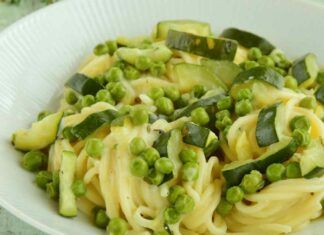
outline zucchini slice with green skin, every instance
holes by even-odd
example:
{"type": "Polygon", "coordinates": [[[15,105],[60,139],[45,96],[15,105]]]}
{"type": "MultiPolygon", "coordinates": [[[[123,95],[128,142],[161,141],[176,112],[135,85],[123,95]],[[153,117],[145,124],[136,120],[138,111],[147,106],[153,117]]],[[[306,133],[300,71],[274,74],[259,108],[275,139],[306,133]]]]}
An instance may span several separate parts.
{"type": "Polygon", "coordinates": [[[99,90],[104,89],[104,88],[100,83],[93,79],[83,74],[77,73],[76,73],[67,81],[66,86],[70,87],[70,88],[79,93],[82,95],[96,95],[96,94],[99,90]]]}
{"type": "Polygon", "coordinates": [[[100,127],[105,124],[111,124],[112,121],[118,117],[119,117],[119,113],[117,111],[110,109],[108,109],[103,111],[94,113],[91,114],[87,117],[80,123],[72,127],[71,131],[74,136],[81,139],[84,139],[91,134],[100,127]]]}
{"type": "Polygon", "coordinates": [[[308,179],[319,177],[322,177],[324,174],[324,168],[318,167],[315,168],[310,172],[304,176],[307,180],[308,179]]]}
{"type": "Polygon", "coordinates": [[[59,126],[63,116],[63,112],[57,112],[46,117],[40,121],[33,123],[30,129],[22,129],[18,130],[13,134],[12,139],[13,144],[15,148],[21,150],[26,151],[43,149],[55,141],[59,128],[59,126]]]}
{"type": "Polygon", "coordinates": [[[300,166],[302,175],[306,177],[315,177],[319,175],[322,171],[321,169],[324,169],[324,147],[320,140],[313,140],[309,146],[303,151],[303,155],[300,159],[300,166]]]}
{"type": "Polygon", "coordinates": [[[168,153],[167,150],[168,143],[171,136],[171,132],[162,132],[164,133],[160,134],[158,138],[154,141],[153,146],[160,154],[162,156],[167,156],[168,153]]]}
{"type": "Polygon", "coordinates": [[[59,196],[59,214],[65,217],[73,217],[77,216],[77,209],[76,198],[72,190],[72,185],[74,181],[74,177],[76,169],[76,165],[77,157],[74,152],[68,151],[63,151],[62,154],[61,164],[60,168],[59,181],[60,181],[59,186],[60,191],[59,196]]]}
{"type": "Polygon", "coordinates": [[[205,148],[209,147],[209,146],[214,140],[218,140],[217,136],[211,131],[208,128],[202,127],[196,124],[191,122],[186,122],[182,130],[183,138],[183,142],[187,144],[193,145],[204,149],[205,148]]]}
{"type": "Polygon", "coordinates": [[[209,37],[200,36],[189,33],[176,31],[174,30],[170,30],[166,40],[166,44],[169,48],[187,52],[193,54],[197,55],[216,60],[226,60],[233,61],[235,56],[238,45],[236,41],[225,39],[209,37]]]}
{"type": "Polygon", "coordinates": [[[316,99],[321,103],[324,105],[324,85],[322,85],[316,90],[315,95],[316,99]]]}
{"type": "Polygon", "coordinates": [[[174,30],[196,34],[196,35],[207,36],[211,35],[211,28],[209,23],[202,22],[190,20],[173,20],[171,21],[163,21],[159,22],[156,26],[155,39],[158,40],[162,40],[166,39],[168,34],[169,30],[174,30]]]}
{"type": "Polygon", "coordinates": [[[128,48],[124,47],[117,49],[116,53],[117,53],[118,57],[127,62],[134,65],[136,61],[137,58],[141,56],[145,56],[149,58],[154,62],[166,62],[170,59],[172,55],[172,51],[167,47],[163,45],[157,45],[159,46],[155,46],[152,48],[143,49],[135,48],[128,48]]]}
{"type": "Polygon", "coordinates": [[[276,125],[277,107],[278,109],[279,104],[275,104],[271,106],[263,109],[259,112],[256,129],[256,139],[259,146],[259,147],[263,147],[268,146],[279,141],[279,138],[277,134],[276,125]]]}
{"type": "Polygon", "coordinates": [[[227,91],[227,87],[216,75],[211,72],[205,67],[200,65],[183,63],[179,63],[174,66],[174,73],[176,78],[177,78],[179,85],[179,89],[183,92],[187,92],[191,91],[194,86],[200,84],[200,85],[204,85],[207,89],[220,88],[221,88],[225,91],[227,91]]]}
{"type": "Polygon", "coordinates": [[[255,79],[263,81],[279,89],[281,89],[284,85],[284,77],[273,69],[268,67],[258,66],[260,67],[255,67],[248,70],[242,72],[238,74],[234,80],[234,83],[242,83],[250,81],[255,79]]]}
{"type": "Polygon", "coordinates": [[[201,60],[201,65],[202,65],[206,67],[218,77],[219,77],[225,85],[229,88],[232,86],[234,79],[242,70],[238,65],[230,61],[220,60],[219,61],[215,60],[205,59],[205,58],[201,60]]]}
{"type": "Polygon", "coordinates": [[[269,42],[269,41],[264,38],[250,32],[242,30],[235,28],[228,28],[223,31],[220,36],[226,38],[238,41],[239,44],[246,48],[257,47],[261,50],[263,54],[267,55],[270,54],[273,49],[275,49],[275,46],[269,42]]]}
{"type": "Polygon", "coordinates": [[[266,168],[270,165],[274,163],[281,163],[286,161],[290,159],[297,150],[298,146],[296,141],[292,138],[286,138],[281,141],[273,145],[274,146],[265,153],[255,160],[249,160],[231,163],[224,166],[222,173],[226,181],[227,187],[240,184],[242,179],[244,175],[249,173],[253,170],[258,170],[261,172],[265,172],[266,168]]]}
{"type": "Polygon", "coordinates": [[[309,53],[304,56],[294,61],[291,68],[291,74],[296,78],[298,85],[302,85],[307,86],[315,81],[316,78],[319,70],[319,68],[316,61],[316,57],[313,53],[309,53]]]}

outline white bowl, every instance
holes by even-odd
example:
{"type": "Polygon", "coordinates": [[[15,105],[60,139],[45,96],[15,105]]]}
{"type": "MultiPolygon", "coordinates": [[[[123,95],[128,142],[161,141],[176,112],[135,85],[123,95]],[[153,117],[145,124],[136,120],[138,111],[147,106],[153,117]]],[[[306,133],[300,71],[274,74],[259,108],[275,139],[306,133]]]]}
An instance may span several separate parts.
{"type": "MultiPolygon", "coordinates": [[[[59,216],[56,211],[56,205],[47,198],[43,192],[36,187],[33,182],[33,175],[21,169],[19,163],[22,154],[14,150],[10,143],[11,133],[17,128],[27,126],[35,117],[38,112],[54,103],[57,99],[67,78],[76,70],[78,66],[89,54],[95,44],[108,38],[113,38],[118,35],[128,35],[149,34],[154,24],[163,19],[195,19],[210,22],[215,33],[219,33],[224,28],[232,26],[250,30],[264,36],[292,57],[311,51],[317,54],[320,62],[324,64],[324,49],[323,45],[324,31],[324,10],[323,6],[310,1],[292,0],[243,0],[239,1],[235,0],[154,0],[67,0],[50,6],[27,17],[2,32],[0,36],[0,119],[0,204],[18,217],[48,234],[103,234],[98,230],[82,215],[74,219],[66,219],[59,216]]],[[[300,234],[323,234],[324,221],[316,221],[300,234]]]]}

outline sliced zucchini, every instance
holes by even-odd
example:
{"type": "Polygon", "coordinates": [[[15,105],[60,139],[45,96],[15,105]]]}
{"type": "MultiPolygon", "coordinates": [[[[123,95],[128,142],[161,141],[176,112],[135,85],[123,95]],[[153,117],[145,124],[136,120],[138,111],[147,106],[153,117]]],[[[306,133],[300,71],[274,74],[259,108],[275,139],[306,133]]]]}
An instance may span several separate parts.
{"type": "Polygon", "coordinates": [[[198,84],[203,85],[208,89],[218,88],[222,88],[225,92],[227,89],[227,87],[218,77],[203,66],[194,64],[181,63],[174,65],[174,75],[175,75],[178,82],[180,91],[185,92],[187,92],[191,91],[194,86],[198,84]]]}
{"type": "MultiPolygon", "coordinates": [[[[302,175],[304,176],[308,175],[309,176],[314,175],[314,173],[319,171],[320,170],[316,168],[324,169],[324,147],[321,142],[320,140],[313,140],[307,149],[305,149],[300,159],[300,166],[302,175]]],[[[319,173],[315,174],[318,175],[318,174],[319,173]]]]}
{"type": "Polygon", "coordinates": [[[218,61],[214,60],[206,59],[202,59],[200,64],[206,67],[211,71],[219,78],[220,78],[225,85],[229,88],[232,86],[234,79],[242,70],[238,65],[233,63],[233,62],[221,60],[218,61]]]}
{"type": "Polygon", "coordinates": [[[315,95],[316,99],[321,103],[324,105],[324,84],[322,85],[316,90],[315,95]]]}
{"type": "Polygon", "coordinates": [[[67,81],[66,86],[67,86],[74,90],[82,95],[86,95],[91,94],[89,95],[94,95],[100,90],[105,88],[99,83],[95,80],[83,74],[77,73],[76,73],[67,81]]]}
{"type": "Polygon", "coordinates": [[[317,177],[322,177],[324,174],[324,168],[319,167],[315,167],[313,170],[304,176],[307,179],[309,179],[317,177]]]}
{"type": "Polygon", "coordinates": [[[170,29],[190,33],[203,36],[207,36],[211,35],[211,31],[210,24],[208,23],[190,20],[173,20],[171,21],[163,21],[159,22],[156,26],[156,31],[154,36],[156,40],[162,40],[166,39],[169,31],[170,29]]]}
{"type": "Polygon", "coordinates": [[[239,185],[244,175],[249,173],[253,170],[258,170],[261,172],[265,172],[266,168],[273,163],[279,163],[287,161],[295,153],[297,149],[297,145],[296,141],[292,138],[286,138],[271,146],[268,151],[255,160],[238,161],[225,165],[222,171],[222,173],[226,181],[226,185],[229,187],[235,185],[239,185]]]}
{"type": "Polygon", "coordinates": [[[210,131],[207,141],[204,148],[203,149],[205,157],[208,158],[218,149],[219,145],[219,140],[217,136],[214,132],[210,131]]]}
{"type": "Polygon", "coordinates": [[[145,36],[139,36],[131,38],[126,37],[122,36],[120,36],[116,38],[117,45],[121,47],[137,48],[141,48],[148,43],[150,43],[151,39],[149,37],[145,36]]]}
{"type": "Polygon", "coordinates": [[[261,50],[263,54],[268,55],[274,48],[275,50],[275,46],[271,44],[268,40],[264,39],[264,38],[250,32],[242,30],[235,28],[228,28],[223,31],[220,36],[226,38],[227,38],[238,41],[239,44],[246,48],[257,47],[261,50]]]}
{"type": "Polygon", "coordinates": [[[196,124],[191,122],[186,122],[182,130],[183,136],[183,142],[187,144],[193,145],[202,148],[206,148],[211,146],[208,145],[213,144],[214,140],[218,140],[217,136],[211,131],[208,128],[202,127],[196,124]]]}
{"type": "Polygon", "coordinates": [[[72,127],[71,131],[74,136],[78,138],[83,139],[85,138],[96,130],[100,127],[105,124],[111,124],[111,122],[119,116],[118,112],[114,110],[108,109],[103,111],[94,113],[91,114],[87,117],[80,123],[72,127]]]}
{"type": "Polygon", "coordinates": [[[61,120],[63,116],[63,112],[57,112],[46,117],[40,121],[33,123],[30,129],[22,129],[18,130],[13,134],[12,139],[13,144],[15,147],[17,149],[25,151],[42,149],[46,147],[55,141],[58,131],[61,120]]]}
{"type": "Polygon", "coordinates": [[[157,139],[157,140],[154,141],[153,146],[160,154],[162,156],[167,156],[168,152],[167,151],[168,142],[171,136],[171,132],[165,132],[161,133],[157,139]]]}
{"type": "Polygon", "coordinates": [[[277,115],[277,109],[279,105],[280,104],[275,104],[271,106],[263,109],[262,109],[259,114],[256,129],[256,139],[259,146],[259,147],[263,147],[268,146],[279,141],[279,139],[276,128],[276,120],[278,120],[277,115]]]}
{"type": "Polygon", "coordinates": [[[145,49],[133,48],[128,48],[124,47],[117,49],[116,53],[117,53],[118,57],[127,62],[131,64],[135,64],[136,60],[139,56],[144,56],[148,57],[154,62],[166,62],[170,59],[172,55],[172,51],[167,47],[163,45],[155,45],[154,47],[145,49]]]}
{"type": "Polygon", "coordinates": [[[260,67],[255,67],[251,69],[242,72],[238,74],[234,80],[234,83],[244,83],[255,79],[263,81],[279,89],[281,89],[284,85],[284,77],[272,68],[259,66],[260,67]]]}
{"type": "Polygon", "coordinates": [[[313,53],[309,53],[304,56],[294,61],[291,68],[291,74],[295,77],[297,81],[299,86],[306,87],[313,84],[314,83],[318,73],[319,69],[319,68],[316,61],[316,57],[313,53]]]}
{"type": "Polygon", "coordinates": [[[59,178],[59,187],[60,191],[59,196],[59,214],[65,217],[75,217],[77,214],[77,209],[76,198],[72,190],[72,185],[74,181],[74,176],[75,176],[77,156],[72,152],[70,151],[63,151],[62,154],[61,164],[59,178]]]}
{"type": "Polygon", "coordinates": [[[187,52],[190,53],[208,58],[218,60],[226,60],[233,61],[235,56],[238,45],[235,41],[226,39],[217,38],[200,36],[189,33],[176,31],[174,30],[170,30],[166,40],[166,44],[169,48],[187,52]]]}

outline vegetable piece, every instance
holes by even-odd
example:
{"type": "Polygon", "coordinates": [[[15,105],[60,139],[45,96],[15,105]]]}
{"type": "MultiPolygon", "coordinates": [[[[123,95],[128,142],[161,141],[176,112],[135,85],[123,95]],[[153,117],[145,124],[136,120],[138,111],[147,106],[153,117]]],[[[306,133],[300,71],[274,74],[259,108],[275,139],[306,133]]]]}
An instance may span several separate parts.
{"type": "Polygon", "coordinates": [[[135,62],[135,66],[138,70],[143,71],[144,71],[150,68],[151,64],[152,63],[150,58],[146,56],[140,56],[136,58],[135,62]]]}
{"type": "Polygon", "coordinates": [[[154,100],[158,99],[159,98],[164,96],[165,95],[164,90],[160,87],[154,87],[152,88],[151,88],[148,94],[148,96],[154,100]]]}
{"type": "Polygon", "coordinates": [[[75,181],[74,181],[71,187],[73,192],[76,197],[80,197],[85,195],[87,190],[85,183],[84,184],[83,180],[77,180],[75,181]]]}
{"type": "Polygon", "coordinates": [[[139,78],[141,74],[140,75],[140,71],[136,69],[136,68],[130,65],[128,65],[124,70],[124,74],[126,79],[130,80],[134,80],[139,78]]]}
{"type": "Polygon", "coordinates": [[[65,91],[64,98],[65,96],[65,100],[68,104],[73,105],[78,101],[78,98],[74,91],[70,90],[69,89],[66,93],[65,91]]]}
{"type": "Polygon", "coordinates": [[[130,113],[130,117],[132,121],[132,122],[135,126],[142,125],[148,122],[149,120],[149,116],[148,112],[144,107],[140,106],[135,106],[135,107],[131,109],[130,113]]]}
{"type": "Polygon", "coordinates": [[[285,166],[283,164],[279,163],[274,163],[270,165],[269,165],[266,170],[266,175],[267,179],[271,182],[275,182],[283,179],[283,178],[285,174],[285,166]]]}
{"type": "Polygon", "coordinates": [[[100,139],[94,138],[92,138],[87,140],[85,148],[88,155],[91,157],[98,159],[100,159],[104,148],[104,144],[100,139]]]}
{"type": "Polygon", "coordinates": [[[253,108],[252,104],[250,100],[242,100],[238,101],[235,105],[235,113],[239,116],[244,116],[251,112],[253,109],[253,108]]]}
{"type": "Polygon", "coordinates": [[[242,70],[239,66],[232,62],[231,61],[219,60],[202,59],[200,64],[206,67],[212,72],[225,84],[226,84],[227,88],[230,88],[234,80],[234,79],[242,70]]]}
{"type": "Polygon", "coordinates": [[[65,217],[73,217],[77,215],[77,211],[76,198],[72,190],[72,185],[74,181],[74,177],[76,169],[76,163],[77,157],[73,152],[69,151],[63,151],[62,154],[61,164],[60,171],[60,182],[59,211],[60,215],[64,216],[65,217]]]}
{"type": "Polygon", "coordinates": [[[316,103],[316,99],[312,96],[310,97],[306,97],[302,99],[299,103],[299,106],[305,108],[313,110],[315,109],[317,104],[316,103]]]}
{"type": "Polygon", "coordinates": [[[139,137],[134,137],[136,138],[133,138],[129,145],[130,152],[134,155],[138,155],[146,149],[146,147],[147,147],[145,142],[143,138],[139,137]]]}
{"type": "Polygon", "coordinates": [[[163,214],[163,215],[165,222],[165,223],[169,224],[173,224],[177,223],[180,219],[180,214],[173,208],[166,208],[163,214]]]}
{"type": "Polygon", "coordinates": [[[49,111],[45,111],[47,110],[40,112],[37,116],[37,121],[39,121],[43,120],[43,119],[51,114],[53,114],[49,111]]]}
{"type": "Polygon", "coordinates": [[[263,56],[259,58],[258,61],[257,61],[260,66],[270,67],[274,67],[275,65],[274,61],[270,58],[272,57],[267,56],[263,56]]]}
{"type": "Polygon", "coordinates": [[[208,128],[202,127],[198,125],[191,122],[189,122],[184,125],[182,132],[184,136],[183,137],[183,141],[188,144],[194,145],[198,147],[203,148],[207,146],[210,142],[208,139],[211,131],[208,128]]]}
{"type": "Polygon", "coordinates": [[[121,100],[126,94],[126,90],[122,83],[120,82],[109,82],[106,87],[115,101],[117,102],[121,100]]]}
{"type": "Polygon", "coordinates": [[[300,129],[309,130],[309,129],[311,125],[309,119],[305,116],[296,116],[292,119],[291,119],[289,124],[290,126],[290,128],[293,132],[296,129],[300,129]]]}
{"type": "Polygon", "coordinates": [[[149,168],[148,164],[144,159],[140,157],[135,157],[137,158],[132,159],[130,165],[130,170],[132,174],[133,175],[139,177],[144,177],[148,175],[149,168]]]}
{"type": "Polygon", "coordinates": [[[107,215],[105,210],[103,209],[98,209],[95,214],[94,217],[94,222],[97,227],[104,229],[106,229],[109,223],[109,219],[107,215]]]}
{"type": "Polygon", "coordinates": [[[193,181],[198,179],[199,175],[199,167],[198,163],[190,162],[188,162],[183,165],[181,170],[182,176],[182,180],[185,181],[193,181]]]}
{"type": "Polygon", "coordinates": [[[273,69],[272,68],[259,66],[242,72],[238,74],[234,80],[234,83],[242,83],[255,79],[263,81],[279,89],[281,89],[284,85],[284,79],[281,74],[280,74],[273,69]]]}
{"type": "Polygon", "coordinates": [[[91,114],[87,117],[80,123],[73,127],[71,131],[73,135],[77,137],[77,138],[84,139],[89,135],[93,133],[96,130],[104,124],[110,124],[114,119],[118,117],[118,112],[114,110],[108,109],[103,111],[94,113],[91,114]]]}
{"type": "Polygon", "coordinates": [[[151,184],[155,185],[159,186],[158,185],[162,184],[164,179],[164,175],[158,171],[153,168],[151,168],[148,173],[148,174],[145,178],[146,181],[151,184]]]}
{"type": "Polygon", "coordinates": [[[244,89],[239,90],[239,92],[237,94],[237,99],[238,101],[243,100],[252,100],[253,96],[252,91],[250,89],[246,88],[244,89]]]}
{"type": "Polygon", "coordinates": [[[262,57],[262,52],[259,48],[255,47],[253,47],[249,49],[248,54],[248,59],[251,60],[255,60],[255,61],[262,57]]]}
{"type": "Polygon", "coordinates": [[[127,223],[124,219],[118,218],[115,218],[111,219],[108,226],[108,230],[110,235],[124,235],[126,232],[128,228],[128,224],[127,223]]]}
{"type": "Polygon", "coordinates": [[[179,84],[179,88],[181,92],[189,92],[197,85],[203,85],[206,89],[220,88],[225,91],[227,90],[227,86],[213,73],[209,71],[206,67],[200,65],[194,64],[183,63],[179,63],[179,64],[174,65],[174,73],[177,80],[179,84]]]}
{"type": "Polygon", "coordinates": [[[174,204],[179,196],[180,196],[186,193],[184,188],[182,186],[174,185],[176,186],[172,186],[169,191],[168,199],[171,204],[174,204]]]}
{"type": "Polygon", "coordinates": [[[256,47],[261,50],[263,54],[268,55],[274,48],[275,50],[275,46],[265,39],[264,38],[250,32],[242,30],[235,28],[229,28],[225,30],[221,33],[221,37],[227,38],[238,41],[241,46],[248,48],[256,47]]]}
{"type": "Polygon", "coordinates": [[[28,152],[23,156],[22,163],[22,167],[27,170],[33,172],[35,172],[41,170],[46,164],[46,162],[47,156],[43,153],[39,151],[34,151],[36,150],[28,152]]]}
{"type": "Polygon", "coordinates": [[[160,97],[155,101],[155,105],[157,108],[158,113],[166,115],[171,115],[174,111],[174,105],[171,99],[164,97],[160,97]]]}
{"type": "Polygon", "coordinates": [[[244,192],[248,194],[250,194],[254,193],[263,188],[265,183],[262,177],[262,174],[258,171],[254,170],[250,173],[245,175],[244,176],[240,185],[244,192]]]}
{"type": "Polygon", "coordinates": [[[104,88],[100,83],[93,79],[83,74],[76,73],[67,81],[66,86],[70,87],[70,88],[79,93],[82,95],[96,95],[96,93],[100,90],[104,88]]]}
{"type": "Polygon", "coordinates": [[[288,75],[285,78],[285,85],[283,85],[287,88],[294,90],[298,88],[298,84],[296,79],[292,76],[288,75]]]}
{"type": "Polygon", "coordinates": [[[162,132],[156,140],[154,141],[153,146],[159,153],[161,156],[165,156],[169,153],[167,153],[167,148],[168,142],[171,136],[171,132],[162,132]]]}
{"type": "Polygon", "coordinates": [[[316,98],[320,103],[324,105],[324,84],[322,85],[316,90],[315,95],[316,98]]]}
{"type": "Polygon", "coordinates": [[[216,209],[216,212],[223,217],[227,215],[231,210],[233,208],[233,204],[229,203],[228,201],[223,198],[222,197],[216,209]]]}
{"type": "Polygon", "coordinates": [[[166,72],[166,67],[164,63],[162,62],[156,62],[152,63],[149,69],[150,72],[153,76],[158,77],[159,77],[165,74],[166,72]]]}
{"type": "Polygon", "coordinates": [[[183,32],[187,32],[203,36],[207,36],[211,35],[211,29],[209,23],[202,22],[190,20],[173,20],[171,21],[163,21],[159,22],[156,26],[156,32],[155,36],[156,40],[162,40],[166,39],[168,34],[169,30],[175,30],[183,32]]]}
{"type": "Polygon", "coordinates": [[[287,164],[286,169],[286,173],[285,171],[286,176],[288,179],[297,178],[301,177],[301,173],[300,164],[297,162],[291,162],[287,164]]]}
{"type": "Polygon", "coordinates": [[[169,86],[171,87],[165,87],[164,90],[165,96],[173,101],[173,102],[179,99],[181,94],[177,88],[175,87],[169,86]]]}
{"type": "Polygon", "coordinates": [[[234,186],[230,188],[226,191],[226,200],[231,203],[234,204],[238,202],[242,201],[243,197],[244,197],[244,193],[242,189],[238,186],[234,186]]]}
{"type": "Polygon", "coordinates": [[[70,126],[65,127],[62,131],[62,134],[63,138],[69,140],[69,141],[73,141],[77,140],[77,136],[76,138],[72,133],[72,127],[70,126]]]}
{"type": "Polygon", "coordinates": [[[194,109],[191,113],[191,118],[193,122],[197,124],[202,126],[208,124],[208,123],[210,120],[210,119],[208,114],[204,108],[201,107],[199,108],[194,109]]]}
{"type": "Polygon", "coordinates": [[[144,49],[132,48],[128,48],[124,47],[120,48],[116,51],[117,56],[128,63],[134,65],[138,59],[140,57],[144,56],[149,59],[153,62],[166,62],[170,59],[172,55],[172,51],[167,47],[163,45],[159,45],[151,48],[144,49]]]}
{"type": "Polygon", "coordinates": [[[119,82],[123,77],[123,71],[118,67],[113,67],[109,69],[107,73],[106,73],[104,77],[107,83],[108,82],[119,82]]]}
{"type": "Polygon", "coordinates": [[[103,90],[99,90],[96,95],[96,101],[99,102],[106,102],[112,105],[115,105],[115,101],[112,97],[109,91],[105,89],[101,89],[103,90]]]}
{"type": "Polygon", "coordinates": [[[183,149],[182,149],[179,155],[180,160],[184,163],[191,162],[197,162],[198,158],[197,153],[193,150],[189,148],[185,148],[183,149]]]}
{"type": "Polygon", "coordinates": [[[164,174],[169,174],[173,171],[174,167],[174,165],[172,161],[168,158],[167,157],[163,157],[156,160],[154,165],[156,170],[161,173],[164,174]]]}
{"type": "Polygon", "coordinates": [[[81,104],[82,108],[90,106],[94,104],[95,103],[95,99],[93,95],[86,95],[82,97],[81,100],[81,104]]]}
{"type": "Polygon", "coordinates": [[[160,155],[157,149],[150,147],[149,147],[140,154],[140,157],[144,159],[147,163],[149,167],[154,166],[155,162],[160,158],[160,155]]]}
{"type": "Polygon", "coordinates": [[[169,48],[178,50],[183,51],[215,60],[227,60],[231,61],[234,59],[236,52],[238,46],[236,42],[232,40],[217,38],[200,36],[189,33],[176,31],[174,30],[170,30],[166,40],[166,44],[169,48]]]}
{"type": "Polygon", "coordinates": [[[36,176],[35,181],[38,187],[39,187],[44,190],[46,190],[46,185],[51,182],[52,182],[52,173],[48,171],[41,171],[39,172],[38,172],[36,176]]]}
{"type": "Polygon", "coordinates": [[[324,171],[320,169],[324,169],[324,158],[323,160],[324,152],[324,147],[320,140],[319,139],[317,140],[313,140],[310,144],[306,149],[304,149],[302,158],[300,160],[300,167],[302,175],[303,176],[307,178],[319,177],[324,171]]]}
{"type": "Polygon", "coordinates": [[[305,147],[309,145],[311,141],[311,137],[307,130],[303,129],[295,129],[292,134],[292,135],[298,144],[300,146],[305,147]]]}
{"type": "Polygon", "coordinates": [[[22,150],[24,151],[42,149],[46,147],[55,141],[61,120],[63,116],[63,112],[62,111],[50,115],[46,117],[40,121],[33,123],[30,129],[20,129],[13,133],[12,142],[16,149],[22,150]]]}
{"type": "Polygon", "coordinates": [[[291,73],[294,78],[296,78],[298,85],[306,86],[307,87],[312,84],[315,80],[317,76],[319,69],[316,61],[316,57],[313,53],[309,53],[304,56],[294,61],[291,68],[291,73]]]}
{"type": "Polygon", "coordinates": [[[186,194],[183,194],[178,196],[174,204],[174,206],[175,210],[181,214],[185,214],[190,212],[194,209],[195,203],[193,199],[193,198],[186,194]]]}
{"type": "Polygon", "coordinates": [[[195,96],[193,97],[199,98],[205,94],[207,90],[206,90],[205,86],[199,84],[195,85],[192,89],[192,94],[195,96]]]}
{"type": "Polygon", "coordinates": [[[276,118],[277,114],[277,111],[279,104],[275,104],[273,105],[265,108],[261,110],[258,116],[258,118],[256,130],[256,139],[259,146],[262,147],[268,146],[279,141],[279,139],[276,127],[276,123],[280,119],[276,118]]]}
{"type": "Polygon", "coordinates": [[[59,196],[59,190],[57,190],[54,186],[53,182],[49,182],[51,183],[46,184],[46,192],[49,197],[54,200],[57,200],[59,196]]]}

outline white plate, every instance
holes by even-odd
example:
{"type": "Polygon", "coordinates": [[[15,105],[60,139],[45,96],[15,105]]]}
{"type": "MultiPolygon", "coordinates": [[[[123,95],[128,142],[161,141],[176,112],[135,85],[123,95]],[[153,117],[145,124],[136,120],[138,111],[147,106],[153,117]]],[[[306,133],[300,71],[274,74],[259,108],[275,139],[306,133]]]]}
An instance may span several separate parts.
{"type": "MultiPolygon", "coordinates": [[[[9,141],[11,133],[17,128],[27,126],[35,117],[38,112],[51,104],[61,92],[62,87],[67,78],[76,70],[78,66],[89,54],[95,44],[108,38],[113,38],[118,35],[134,35],[150,33],[153,25],[161,19],[197,19],[210,22],[216,34],[226,27],[234,26],[255,32],[269,39],[276,45],[293,57],[312,51],[318,55],[320,63],[324,63],[324,49],[323,45],[324,33],[324,6],[308,1],[284,0],[216,0],[154,0],[68,0],[53,5],[37,12],[25,18],[4,31],[0,36],[0,136],[1,140],[0,149],[0,204],[18,217],[41,230],[51,234],[75,234],[82,235],[103,233],[95,228],[88,220],[82,216],[74,219],[65,219],[56,214],[56,205],[48,199],[43,192],[35,187],[32,175],[22,170],[19,165],[21,154],[13,149],[9,141]]],[[[307,235],[323,235],[324,221],[317,221],[300,234],[307,235]]]]}

